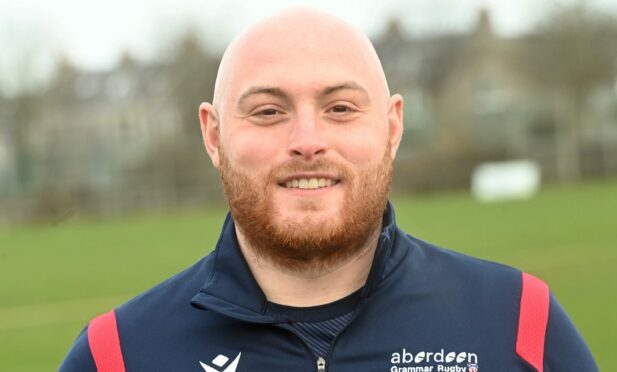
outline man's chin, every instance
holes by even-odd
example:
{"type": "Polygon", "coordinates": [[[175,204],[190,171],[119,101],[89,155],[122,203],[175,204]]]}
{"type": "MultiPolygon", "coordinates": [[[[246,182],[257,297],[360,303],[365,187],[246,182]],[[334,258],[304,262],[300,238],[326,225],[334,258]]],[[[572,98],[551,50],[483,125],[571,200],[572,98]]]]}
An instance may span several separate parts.
{"type": "Polygon", "coordinates": [[[333,223],[336,221],[340,221],[342,208],[334,203],[328,203],[312,200],[294,200],[289,202],[279,204],[276,209],[276,219],[285,225],[317,225],[322,226],[333,223]]]}
{"type": "Polygon", "coordinates": [[[288,192],[284,192],[274,197],[274,209],[278,212],[277,214],[286,218],[298,215],[310,214],[315,216],[321,213],[328,215],[339,214],[342,209],[344,195],[339,192],[328,192],[317,195],[311,195],[293,194],[288,192]]]}

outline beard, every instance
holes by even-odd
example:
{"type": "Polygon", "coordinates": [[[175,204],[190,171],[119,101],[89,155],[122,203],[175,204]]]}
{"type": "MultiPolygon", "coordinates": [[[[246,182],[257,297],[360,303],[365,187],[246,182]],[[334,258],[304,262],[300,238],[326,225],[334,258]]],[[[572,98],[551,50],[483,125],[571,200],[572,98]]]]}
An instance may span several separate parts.
{"type": "Polygon", "coordinates": [[[293,159],[271,169],[265,177],[252,177],[247,173],[233,168],[221,146],[220,150],[220,175],[225,193],[234,221],[249,243],[251,251],[259,257],[268,260],[282,269],[297,272],[321,273],[342,264],[361,253],[371,239],[380,229],[392,179],[392,160],[390,156],[390,145],[388,141],[384,155],[380,161],[365,166],[355,174],[347,167],[323,159],[312,161],[293,159]],[[274,200],[274,191],[280,186],[277,181],[286,175],[300,172],[326,172],[337,175],[340,181],[339,185],[345,188],[344,200],[338,216],[332,216],[318,220],[311,218],[310,211],[320,211],[321,202],[308,199],[298,200],[300,212],[290,217],[282,218],[276,210],[274,200]]]}

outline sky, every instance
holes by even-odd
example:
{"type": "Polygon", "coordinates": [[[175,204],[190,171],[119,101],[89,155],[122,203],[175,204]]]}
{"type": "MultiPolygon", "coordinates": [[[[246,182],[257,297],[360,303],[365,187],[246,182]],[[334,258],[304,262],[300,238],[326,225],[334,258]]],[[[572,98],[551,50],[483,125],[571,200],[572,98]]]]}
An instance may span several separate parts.
{"type": "MultiPolygon", "coordinates": [[[[0,0],[0,89],[9,90],[21,80],[29,80],[34,84],[45,79],[53,70],[58,56],[64,56],[81,68],[96,70],[112,68],[124,51],[128,51],[139,60],[147,61],[160,57],[173,42],[189,29],[197,31],[211,48],[221,51],[233,36],[253,22],[279,9],[298,4],[309,5],[335,14],[367,32],[369,36],[378,35],[389,18],[398,17],[407,31],[418,35],[436,33],[464,31],[474,24],[480,9],[488,10],[497,32],[505,36],[520,34],[534,26],[552,6],[571,3],[577,0],[378,0],[359,0],[353,1],[319,0],[308,1],[274,0],[247,1],[233,0],[117,0],[95,1],[73,0],[0,0]]],[[[617,14],[617,0],[587,0],[594,7],[617,14]]]]}

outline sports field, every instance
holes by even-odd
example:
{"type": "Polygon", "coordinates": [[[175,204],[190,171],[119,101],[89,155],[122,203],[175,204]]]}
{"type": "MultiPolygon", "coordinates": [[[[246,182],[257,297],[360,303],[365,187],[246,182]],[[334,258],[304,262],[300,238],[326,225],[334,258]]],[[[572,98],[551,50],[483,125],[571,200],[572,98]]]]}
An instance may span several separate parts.
{"type": "MultiPolygon", "coordinates": [[[[187,266],[208,252],[215,243],[225,211],[221,209],[166,214],[124,217],[94,221],[69,220],[57,225],[0,230],[0,371],[31,372],[56,370],[75,337],[91,317],[111,308],[187,266]]],[[[411,234],[429,241],[473,255],[505,263],[537,275],[546,280],[569,313],[588,342],[602,370],[614,370],[617,365],[617,266],[617,180],[590,183],[575,187],[547,187],[533,200],[492,204],[477,204],[464,193],[441,194],[394,199],[398,223],[411,234]]]]}

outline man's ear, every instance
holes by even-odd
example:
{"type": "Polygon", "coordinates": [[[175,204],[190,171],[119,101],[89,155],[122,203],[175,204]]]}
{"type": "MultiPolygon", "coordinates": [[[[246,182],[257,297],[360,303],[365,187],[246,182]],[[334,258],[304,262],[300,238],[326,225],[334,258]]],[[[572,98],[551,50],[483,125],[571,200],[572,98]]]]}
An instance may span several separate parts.
{"type": "Polygon", "coordinates": [[[398,94],[394,94],[389,100],[388,107],[388,119],[389,135],[391,147],[391,156],[394,160],[402,138],[404,128],[403,123],[403,106],[404,104],[402,96],[398,94]]]}
{"type": "Polygon", "coordinates": [[[204,143],[207,152],[215,168],[219,169],[220,162],[219,155],[220,134],[219,119],[217,111],[212,104],[205,102],[199,106],[199,114],[201,130],[204,143]]]}

